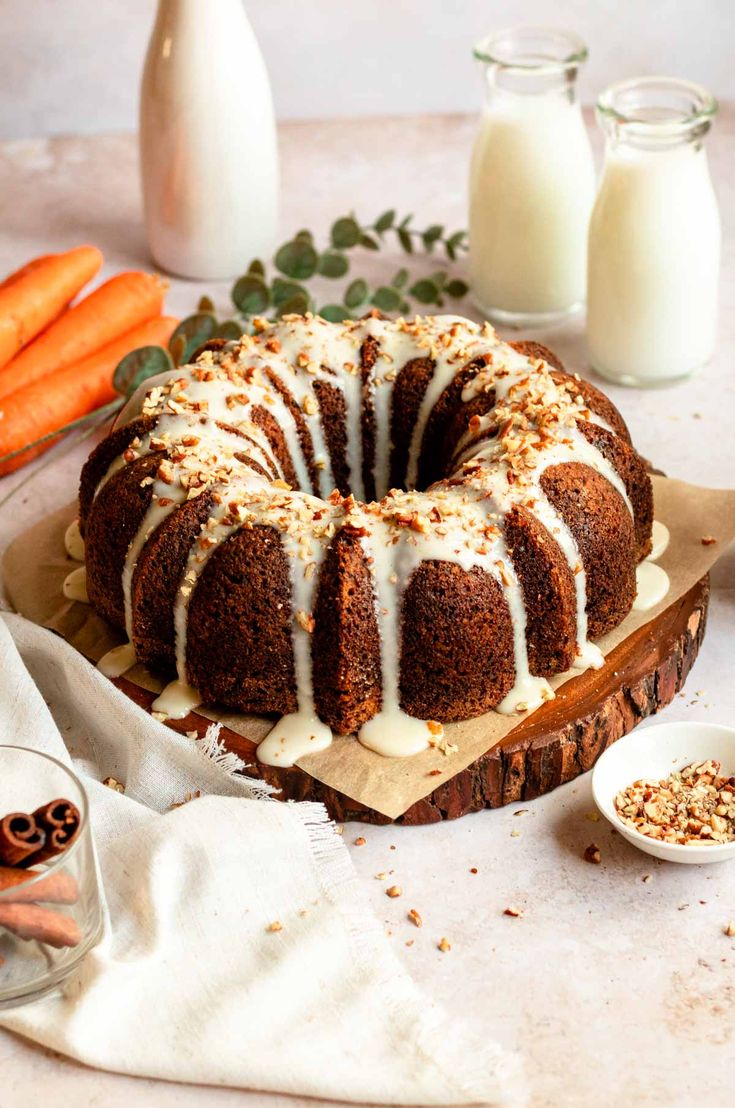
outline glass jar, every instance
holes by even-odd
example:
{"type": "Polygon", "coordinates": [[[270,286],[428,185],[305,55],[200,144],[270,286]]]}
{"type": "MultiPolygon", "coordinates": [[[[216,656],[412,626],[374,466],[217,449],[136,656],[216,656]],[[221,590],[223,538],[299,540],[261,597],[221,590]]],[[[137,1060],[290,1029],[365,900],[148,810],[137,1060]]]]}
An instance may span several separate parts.
{"type": "Polygon", "coordinates": [[[588,51],[577,35],[546,28],[522,27],[490,36],[476,45],[474,53],[484,68],[486,101],[473,151],[470,179],[470,284],[475,305],[489,318],[510,326],[547,325],[582,306],[585,294],[588,221],[594,198],[594,169],[591,149],[576,95],[576,77],[588,51]]]}
{"type": "Polygon", "coordinates": [[[57,987],[79,964],[88,951],[99,941],[102,933],[102,915],[86,794],[79,780],[65,765],[39,751],[15,746],[0,746],[0,963],[0,1009],[35,999],[57,987]]]}
{"type": "Polygon", "coordinates": [[[599,99],[596,115],[606,136],[605,166],[590,226],[588,273],[588,343],[590,363],[602,376],[624,385],[656,386],[688,376],[709,362],[715,346],[721,235],[719,214],[703,142],[718,106],[707,90],[683,80],[654,77],[628,81],[608,88],[599,99]]]}

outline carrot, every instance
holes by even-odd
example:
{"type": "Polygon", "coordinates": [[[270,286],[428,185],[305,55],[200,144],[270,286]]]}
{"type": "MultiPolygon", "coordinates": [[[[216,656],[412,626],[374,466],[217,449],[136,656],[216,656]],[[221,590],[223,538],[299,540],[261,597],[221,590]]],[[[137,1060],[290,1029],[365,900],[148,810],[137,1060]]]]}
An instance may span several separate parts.
{"type": "MultiPolygon", "coordinates": [[[[110,279],[68,310],[37,339],[0,370],[0,399],[44,376],[80,361],[139,325],[161,313],[166,284],[158,277],[143,272],[125,272],[110,279]]],[[[0,312],[2,308],[2,295],[0,291],[0,312]]]]}
{"type": "Polygon", "coordinates": [[[19,279],[34,271],[58,255],[46,254],[33,259],[25,264],[19,269],[8,275],[0,284],[0,290],[7,287],[19,279]]]}
{"type": "MultiPolygon", "coordinates": [[[[132,350],[145,345],[166,345],[178,322],[177,318],[157,317],[129,331],[82,361],[23,387],[0,402],[0,459],[112,401],[117,394],[112,383],[113,372],[120,360],[132,350]]],[[[0,476],[13,472],[59,441],[54,438],[19,455],[6,462],[0,462],[0,476]]]]}
{"type": "Polygon", "coordinates": [[[10,276],[0,289],[0,367],[4,366],[25,346],[53,321],[99,269],[103,259],[99,250],[91,246],[82,246],[62,254],[50,255],[29,264],[10,276]]]}

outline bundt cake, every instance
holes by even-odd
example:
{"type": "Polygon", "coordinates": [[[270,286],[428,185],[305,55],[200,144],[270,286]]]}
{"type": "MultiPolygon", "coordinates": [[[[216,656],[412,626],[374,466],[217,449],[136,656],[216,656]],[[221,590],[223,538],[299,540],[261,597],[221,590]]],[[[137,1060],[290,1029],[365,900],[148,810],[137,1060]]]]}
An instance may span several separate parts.
{"type": "Polygon", "coordinates": [[[137,660],[175,677],[153,708],[178,717],[200,702],[284,716],[258,748],[261,761],[284,766],[331,743],[332,732],[357,734],[360,743],[384,755],[408,755],[441,742],[442,722],[465,719],[493,709],[506,713],[530,711],[554,695],[546,679],[568,669],[602,665],[602,655],[592,641],[620,624],[635,599],[636,565],[651,549],[652,485],[617,409],[596,387],[566,372],[551,352],[532,342],[503,343],[491,328],[452,315],[392,321],[376,316],[337,325],[310,315],[256,322],[256,332],[235,342],[212,342],[187,366],[144,383],[82,470],[79,523],[85,540],[88,599],[129,640],[99,664],[116,675],[137,660]]]}

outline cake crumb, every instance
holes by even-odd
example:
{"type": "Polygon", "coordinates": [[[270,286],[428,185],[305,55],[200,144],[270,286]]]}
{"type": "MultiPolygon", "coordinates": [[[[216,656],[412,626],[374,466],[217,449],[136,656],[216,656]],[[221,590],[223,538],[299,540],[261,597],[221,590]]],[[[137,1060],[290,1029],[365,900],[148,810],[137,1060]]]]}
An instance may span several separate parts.
{"type": "Polygon", "coordinates": [[[362,836],[358,836],[354,841],[354,846],[362,846],[366,844],[366,839],[362,836]]]}
{"type": "Polygon", "coordinates": [[[407,914],[410,921],[418,928],[422,928],[422,919],[420,915],[416,909],[411,908],[407,914]]]}
{"type": "Polygon", "coordinates": [[[268,925],[266,929],[269,933],[279,932],[283,930],[283,925],[280,920],[275,920],[268,925]]]}
{"type": "Polygon", "coordinates": [[[713,536],[707,535],[702,537],[700,541],[703,546],[709,546],[717,543],[717,539],[713,536]]]}
{"type": "Polygon", "coordinates": [[[509,906],[504,909],[503,914],[510,917],[515,918],[523,918],[524,914],[523,910],[517,907],[513,906],[509,906]]]}
{"type": "Polygon", "coordinates": [[[402,889],[400,886],[392,885],[386,889],[386,895],[392,898],[396,898],[402,896],[402,889]]]}
{"type": "Polygon", "coordinates": [[[644,874],[641,878],[642,883],[646,883],[650,882],[651,878],[651,874],[644,874]]]}
{"type": "Polygon", "coordinates": [[[601,860],[601,852],[599,847],[594,843],[592,843],[585,848],[583,855],[585,861],[592,864],[600,864],[601,860]]]}
{"type": "Polygon", "coordinates": [[[471,867],[469,871],[473,875],[478,873],[478,871],[477,867],[471,867]]]}
{"type": "Polygon", "coordinates": [[[726,926],[723,930],[725,935],[729,937],[735,937],[735,920],[730,920],[726,926]]]}
{"type": "Polygon", "coordinates": [[[381,871],[381,872],[375,874],[374,877],[377,880],[385,880],[387,876],[386,872],[381,871]]]}
{"type": "Polygon", "coordinates": [[[415,941],[414,939],[410,939],[405,941],[405,946],[409,947],[413,946],[415,941]]]}
{"type": "Polygon", "coordinates": [[[103,780],[102,784],[119,793],[124,794],[125,792],[125,785],[120,782],[110,775],[103,780]]]}
{"type": "Polygon", "coordinates": [[[510,834],[511,834],[511,837],[520,837],[522,833],[518,830],[512,830],[510,834]]]}
{"type": "Polygon", "coordinates": [[[447,952],[451,951],[451,945],[446,937],[442,937],[439,941],[438,945],[438,949],[443,952],[447,952]]]}
{"type": "Polygon", "coordinates": [[[594,811],[589,811],[584,814],[585,820],[592,822],[599,822],[600,818],[599,814],[594,811]]]}

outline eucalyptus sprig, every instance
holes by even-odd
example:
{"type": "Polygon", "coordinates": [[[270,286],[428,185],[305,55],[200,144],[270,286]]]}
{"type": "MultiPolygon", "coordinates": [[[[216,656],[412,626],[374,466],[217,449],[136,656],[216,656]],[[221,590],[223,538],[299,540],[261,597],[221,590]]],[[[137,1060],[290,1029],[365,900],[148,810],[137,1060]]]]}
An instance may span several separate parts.
{"type": "Polygon", "coordinates": [[[371,223],[361,224],[354,213],[339,218],[331,225],[328,245],[322,251],[317,248],[311,231],[303,228],[275,252],[274,265],[279,274],[269,280],[264,264],[258,259],[251,262],[247,272],[233,286],[232,299],[241,316],[300,314],[311,311],[333,321],[341,321],[374,306],[384,312],[411,311],[409,297],[424,305],[443,306],[446,297],[457,299],[466,295],[468,288],[463,280],[451,277],[444,268],[427,277],[412,281],[408,270],[401,268],[389,282],[372,287],[364,277],[352,278],[339,300],[318,307],[306,283],[316,276],[338,279],[346,276],[350,269],[349,252],[358,246],[373,251],[379,250],[387,237],[394,236],[405,253],[414,254],[418,246],[429,254],[441,246],[449,260],[454,261],[467,247],[465,230],[447,234],[444,225],[434,223],[422,230],[411,226],[412,214],[398,220],[394,209],[384,212],[371,223]]]}

